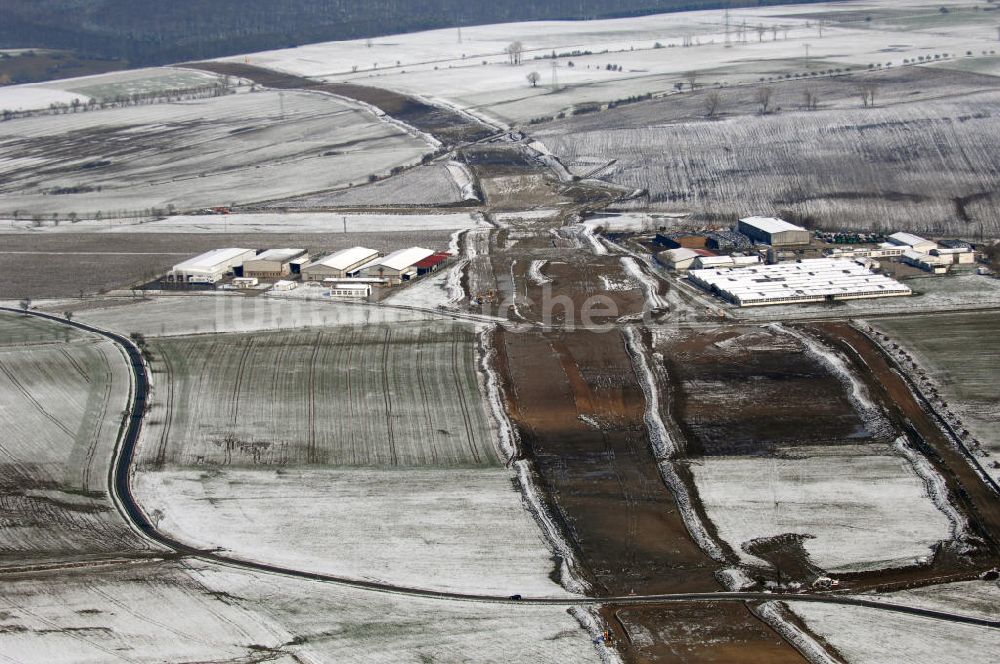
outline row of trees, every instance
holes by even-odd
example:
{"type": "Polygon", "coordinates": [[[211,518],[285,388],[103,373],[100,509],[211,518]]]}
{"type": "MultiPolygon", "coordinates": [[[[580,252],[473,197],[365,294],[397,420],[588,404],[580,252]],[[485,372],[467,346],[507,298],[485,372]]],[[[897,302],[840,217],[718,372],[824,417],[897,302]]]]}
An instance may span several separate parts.
{"type": "Polygon", "coordinates": [[[217,97],[233,93],[235,82],[231,77],[225,77],[210,85],[167,90],[161,90],[109,96],[101,98],[90,98],[85,101],[79,96],[69,103],[54,102],[46,109],[16,110],[6,109],[0,110],[0,121],[7,121],[20,118],[44,115],[57,115],[159,103],[165,103],[196,99],[217,97]]]}
{"type": "MultiPolygon", "coordinates": [[[[753,99],[759,113],[764,116],[774,110],[773,102],[775,90],[768,86],[761,86],[754,91],[753,99]]],[[[725,98],[721,90],[711,90],[705,96],[703,102],[705,112],[707,117],[712,118],[716,117],[725,104],[725,98]]],[[[864,108],[874,107],[876,103],[876,98],[879,88],[878,84],[873,82],[865,82],[858,86],[857,93],[860,98],[864,108]]],[[[819,91],[813,88],[809,88],[802,91],[800,108],[806,110],[816,110],[819,104],[820,96],[819,91]]]]}

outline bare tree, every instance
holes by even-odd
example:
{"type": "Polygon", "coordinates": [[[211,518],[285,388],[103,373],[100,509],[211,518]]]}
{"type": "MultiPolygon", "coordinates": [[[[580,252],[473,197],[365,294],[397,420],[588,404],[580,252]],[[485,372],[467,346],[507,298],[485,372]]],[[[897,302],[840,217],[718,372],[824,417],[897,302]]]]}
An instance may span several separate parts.
{"type": "Polygon", "coordinates": [[[878,87],[874,82],[868,82],[859,87],[859,94],[861,97],[863,103],[863,107],[867,108],[875,106],[878,87]]]}
{"type": "Polygon", "coordinates": [[[23,312],[27,312],[31,307],[32,302],[30,297],[25,297],[19,302],[19,306],[23,312]]]}
{"type": "Polygon", "coordinates": [[[521,64],[523,58],[524,46],[521,41],[514,41],[505,48],[505,52],[508,56],[509,62],[512,65],[516,66],[521,64]]]}
{"type": "Polygon", "coordinates": [[[696,72],[690,72],[685,75],[685,78],[692,92],[696,90],[699,84],[696,72]]]}
{"type": "Polygon", "coordinates": [[[526,78],[531,85],[531,87],[536,87],[541,77],[538,72],[532,71],[534,72],[529,73],[526,78]]]}
{"type": "Polygon", "coordinates": [[[760,113],[766,115],[769,111],[771,102],[773,95],[773,88],[765,86],[757,89],[755,95],[755,99],[760,108],[760,113]]]}
{"type": "Polygon", "coordinates": [[[70,321],[71,321],[73,317],[73,313],[71,310],[67,310],[63,312],[63,313],[65,320],[70,321]]]}
{"type": "Polygon", "coordinates": [[[808,110],[815,110],[818,105],[818,93],[813,89],[806,89],[803,94],[804,107],[808,110]]]}
{"type": "Polygon", "coordinates": [[[722,95],[717,91],[713,90],[706,95],[704,102],[707,117],[712,118],[715,116],[722,104],[722,95]]]}

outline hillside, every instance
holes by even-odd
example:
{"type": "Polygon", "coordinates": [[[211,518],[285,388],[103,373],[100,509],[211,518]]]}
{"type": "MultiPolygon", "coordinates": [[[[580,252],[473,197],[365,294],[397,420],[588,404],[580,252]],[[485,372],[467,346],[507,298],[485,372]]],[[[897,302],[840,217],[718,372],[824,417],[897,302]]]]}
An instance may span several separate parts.
{"type": "Polygon", "coordinates": [[[70,50],[79,54],[127,61],[132,67],[235,54],[322,41],[357,38],[442,27],[528,20],[602,18],[659,12],[786,3],[739,0],[619,0],[613,4],[596,0],[499,1],[486,3],[469,3],[458,0],[379,0],[364,3],[351,0],[178,0],[171,2],[113,0],[5,0],[0,25],[0,48],[46,48],[70,50]]]}

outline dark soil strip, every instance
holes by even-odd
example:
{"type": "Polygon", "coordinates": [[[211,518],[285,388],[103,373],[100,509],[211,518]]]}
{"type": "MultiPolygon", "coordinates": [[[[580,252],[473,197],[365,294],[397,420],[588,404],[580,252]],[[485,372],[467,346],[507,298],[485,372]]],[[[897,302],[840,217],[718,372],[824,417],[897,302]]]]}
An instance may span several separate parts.
{"type": "Polygon", "coordinates": [[[768,625],[757,618],[742,604],[718,603],[686,604],[682,603],[625,607],[603,607],[601,613],[614,634],[614,643],[627,663],[661,663],[739,662],[749,664],[801,664],[807,661],[768,625]]]}
{"type": "Polygon", "coordinates": [[[505,361],[499,363],[511,402],[510,413],[521,433],[523,453],[535,463],[552,511],[577,554],[581,568],[590,572],[594,596],[635,593],[661,593],[719,589],[713,574],[718,567],[690,538],[672,495],[662,482],[643,421],[645,400],[620,333],[599,334],[591,332],[555,333],[513,333],[508,331],[497,333],[498,347],[505,361]]]}
{"type": "Polygon", "coordinates": [[[326,92],[357,100],[379,108],[387,114],[433,136],[446,145],[451,146],[481,140],[495,133],[493,129],[451,109],[434,106],[397,92],[350,83],[328,83],[241,63],[227,62],[198,62],[185,65],[190,68],[249,79],[269,88],[326,92]]]}

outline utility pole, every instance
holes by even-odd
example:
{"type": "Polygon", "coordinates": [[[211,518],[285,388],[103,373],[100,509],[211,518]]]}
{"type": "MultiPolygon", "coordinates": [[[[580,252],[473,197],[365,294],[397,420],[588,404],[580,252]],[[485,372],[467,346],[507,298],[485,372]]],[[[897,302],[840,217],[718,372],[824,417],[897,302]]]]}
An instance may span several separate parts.
{"type": "Polygon", "coordinates": [[[552,70],[552,91],[557,92],[559,88],[558,87],[557,67],[557,63],[554,59],[551,64],[552,70]]]}
{"type": "Polygon", "coordinates": [[[805,53],[805,67],[807,70],[809,66],[810,50],[810,44],[806,43],[805,45],[804,43],[805,53]]]}
{"type": "Polygon", "coordinates": [[[724,14],[725,44],[726,48],[731,46],[731,36],[730,32],[731,26],[731,20],[730,9],[726,7],[724,14]]]}

